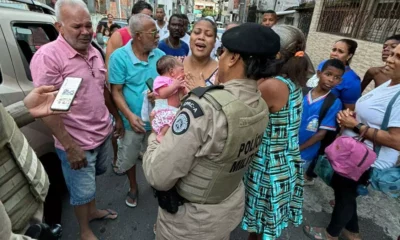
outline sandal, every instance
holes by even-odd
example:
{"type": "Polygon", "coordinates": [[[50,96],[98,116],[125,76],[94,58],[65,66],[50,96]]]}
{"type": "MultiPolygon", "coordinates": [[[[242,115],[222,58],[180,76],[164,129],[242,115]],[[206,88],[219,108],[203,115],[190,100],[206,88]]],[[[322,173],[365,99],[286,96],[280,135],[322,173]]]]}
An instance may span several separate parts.
{"type": "Polygon", "coordinates": [[[330,200],[329,203],[329,204],[333,209],[335,206],[335,200],[330,200]]]}
{"type": "Polygon", "coordinates": [[[354,233],[349,231],[345,229],[343,229],[341,233],[341,237],[346,240],[362,240],[362,239],[359,233],[354,233]]]}
{"type": "Polygon", "coordinates": [[[308,225],[303,227],[303,231],[308,238],[315,240],[336,240],[339,238],[335,237],[329,237],[325,229],[323,228],[312,227],[308,225]],[[320,231],[317,230],[320,229],[320,231]]]}
{"type": "Polygon", "coordinates": [[[107,214],[103,216],[98,218],[94,218],[89,221],[90,222],[94,221],[109,220],[115,220],[118,216],[119,215],[115,212],[109,209],[101,209],[99,210],[103,210],[107,211],[107,214]]]}
{"type": "Polygon", "coordinates": [[[129,200],[126,200],[125,202],[128,207],[135,208],[137,206],[138,194],[139,193],[138,188],[136,192],[137,193],[132,193],[131,194],[130,189],[127,194],[127,198],[129,198],[133,200],[133,201],[137,203],[133,204],[127,201],[129,200]]]}
{"type": "Polygon", "coordinates": [[[111,163],[112,168],[115,175],[116,174],[118,176],[122,176],[126,174],[126,172],[120,172],[118,167],[113,163],[111,163]]]}

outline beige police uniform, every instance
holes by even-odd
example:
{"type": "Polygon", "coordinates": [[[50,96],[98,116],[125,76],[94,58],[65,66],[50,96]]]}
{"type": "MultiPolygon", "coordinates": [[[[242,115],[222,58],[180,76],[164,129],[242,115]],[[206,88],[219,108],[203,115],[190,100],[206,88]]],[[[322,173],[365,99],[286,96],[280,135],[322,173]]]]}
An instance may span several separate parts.
{"type": "Polygon", "coordinates": [[[0,102],[0,240],[13,240],[32,239],[18,234],[23,234],[31,224],[36,224],[42,222],[43,212],[43,204],[47,194],[49,186],[49,181],[44,168],[26,139],[18,127],[21,127],[33,121],[34,121],[22,101],[4,108],[0,102]]]}
{"type": "MultiPolygon", "coordinates": [[[[146,178],[151,185],[158,190],[165,191],[177,186],[201,164],[198,160],[205,159],[209,160],[218,159],[224,149],[228,136],[227,120],[223,111],[218,111],[210,102],[192,94],[186,101],[190,101],[197,106],[183,107],[177,115],[175,122],[164,137],[161,144],[157,142],[155,134],[149,136],[148,147],[143,159],[143,167],[146,178]],[[186,118],[180,125],[175,125],[182,114],[186,118]]],[[[196,203],[188,201],[181,206],[176,214],[171,214],[160,208],[158,212],[156,239],[181,240],[201,239],[214,240],[229,239],[230,234],[238,225],[242,218],[244,210],[244,185],[240,179],[237,185],[229,195],[221,201],[217,202],[196,203]]],[[[249,107],[254,107],[263,104],[261,114],[263,114],[262,125],[257,128],[261,135],[268,123],[268,109],[257,88],[257,82],[253,80],[232,80],[224,84],[224,90],[211,90],[215,91],[227,91],[249,107]]],[[[235,167],[231,166],[234,172],[238,169],[247,167],[248,163],[239,166],[236,161],[235,167]]],[[[231,149],[237,153],[238,149],[231,149]]]]}

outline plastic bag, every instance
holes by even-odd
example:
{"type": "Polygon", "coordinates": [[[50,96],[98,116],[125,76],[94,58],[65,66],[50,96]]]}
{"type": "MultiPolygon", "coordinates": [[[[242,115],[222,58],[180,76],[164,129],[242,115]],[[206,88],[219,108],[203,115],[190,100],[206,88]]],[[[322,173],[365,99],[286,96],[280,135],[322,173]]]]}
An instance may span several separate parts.
{"type": "Polygon", "coordinates": [[[150,114],[153,108],[152,104],[151,103],[148,99],[147,94],[148,93],[146,89],[143,93],[143,103],[141,111],[141,117],[143,122],[150,122],[150,114]]]}

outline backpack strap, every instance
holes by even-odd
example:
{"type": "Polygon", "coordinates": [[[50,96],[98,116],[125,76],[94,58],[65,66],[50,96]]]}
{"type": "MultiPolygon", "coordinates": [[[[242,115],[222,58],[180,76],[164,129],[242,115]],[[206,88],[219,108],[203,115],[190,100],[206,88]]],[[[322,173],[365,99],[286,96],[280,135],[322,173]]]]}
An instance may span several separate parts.
{"type": "Polygon", "coordinates": [[[334,103],[337,98],[332,92],[329,92],[329,93],[324,100],[324,101],[320,110],[319,117],[319,125],[320,125],[322,121],[325,117],[327,113],[334,103]]]}
{"type": "MultiPolygon", "coordinates": [[[[319,117],[319,127],[327,114],[329,110],[333,105],[337,98],[332,92],[329,92],[329,93],[324,100],[324,101],[320,110],[319,117]]],[[[335,140],[337,133],[336,131],[327,131],[325,138],[321,140],[320,149],[319,147],[318,155],[323,155],[325,152],[325,148],[328,146],[335,140]]]]}
{"type": "Polygon", "coordinates": [[[302,91],[303,97],[307,95],[308,93],[312,88],[310,87],[302,87],[302,91]]]}
{"type": "MultiPolygon", "coordinates": [[[[400,91],[393,96],[388,105],[386,109],[386,110],[381,126],[380,130],[385,130],[385,132],[388,128],[389,120],[391,114],[392,108],[393,105],[399,96],[400,95],[400,91]]],[[[379,145],[375,146],[375,151],[378,156],[381,148],[381,147],[382,146],[379,145]]]]}

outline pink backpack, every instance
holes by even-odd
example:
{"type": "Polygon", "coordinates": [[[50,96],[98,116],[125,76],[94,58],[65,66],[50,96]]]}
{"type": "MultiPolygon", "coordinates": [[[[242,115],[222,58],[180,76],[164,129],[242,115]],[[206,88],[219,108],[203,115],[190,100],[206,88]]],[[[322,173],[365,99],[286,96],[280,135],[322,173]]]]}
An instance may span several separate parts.
{"type": "MultiPolygon", "coordinates": [[[[371,149],[369,148],[363,143],[365,139],[362,137],[362,133],[361,136],[357,137],[341,136],[335,139],[335,141],[325,149],[326,156],[331,164],[334,171],[343,176],[351,179],[355,181],[358,181],[362,174],[373,164],[377,157],[376,153],[371,149]]],[[[375,130],[374,135],[374,139],[376,134],[377,130],[375,130]]]]}

